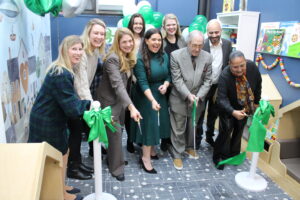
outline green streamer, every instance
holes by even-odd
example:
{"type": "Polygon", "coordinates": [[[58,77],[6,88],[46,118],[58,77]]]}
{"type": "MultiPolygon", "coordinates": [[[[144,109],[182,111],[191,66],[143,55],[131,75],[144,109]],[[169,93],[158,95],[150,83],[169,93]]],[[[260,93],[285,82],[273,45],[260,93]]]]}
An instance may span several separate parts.
{"type": "Polygon", "coordinates": [[[99,142],[103,142],[107,149],[108,145],[108,142],[106,130],[105,126],[106,126],[113,132],[117,131],[116,130],[115,128],[112,124],[112,120],[111,115],[112,113],[110,105],[102,110],[96,111],[93,109],[90,111],[85,111],[83,117],[86,122],[90,128],[90,132],[88,140],[88,142],[92,141],[98,138],[99,138],[99,142]]]}
{"type": "Polygon", "coordinates": [[[197,126],[196,125],[196,111],[197,103],[195,99],[193,103],[192,113],[192,117],[193,127],[197,126]]]}
{"type": "MultiPolygon", "coordinates": [[[[250,136],[248,141],[248,145],[247,146],[246,151],[253,152],[262,152],[264,149],[264,140],[266,136],[266,129],[263,125],[267,125],[271,114],[272,114],[273,117],[275,114],[274,108],[270,103],[269,101],[261,100],[260,99],[259,105],[254,114],[252,124],[249,129],[250,136]]],[[[246,152],[243,152],[235,156],[219,162],[217,165],[217,167],[224,164],[233,165],[239,165],[243,163],[246,158],[246,152]]]]}

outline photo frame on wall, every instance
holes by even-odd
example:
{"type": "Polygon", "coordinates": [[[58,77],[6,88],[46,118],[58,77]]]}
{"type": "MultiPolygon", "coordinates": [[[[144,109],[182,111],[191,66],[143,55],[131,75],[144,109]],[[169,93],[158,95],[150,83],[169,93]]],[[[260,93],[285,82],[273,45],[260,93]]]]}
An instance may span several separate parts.
{"type": "Polygon", "coordinates": [[[234,0],[223,0],[223,8],[222,12],[224,13],[231,12],[234,10],[234,0]]]}

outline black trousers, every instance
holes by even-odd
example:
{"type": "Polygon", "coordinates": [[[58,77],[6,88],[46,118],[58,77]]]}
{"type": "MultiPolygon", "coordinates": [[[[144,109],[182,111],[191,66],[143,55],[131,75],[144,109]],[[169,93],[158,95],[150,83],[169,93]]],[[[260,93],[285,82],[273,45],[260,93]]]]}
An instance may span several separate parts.
{"type": "Polygon", "coordinates": [[[241,140],[243,132],[244,126],[246,125],[247,119],[247,118],[242,119],[244,120],[238,120],[232,116],[220,113],[219,118],[219,133],[215,142],[214,150],[213,155],[213,159],[220,159],[218,158],[225,159],[237,155],[240,153],[241,145],[241,140]]]}
{"type": "Polygon", "coordinates": [[[196,138],[196,142],[197,146],[199,146],[201,142],[203,134],[203,125],[206,107],[206,106],[208,102],[207,118],[206,127],[207,125],[206,138],[213,137],[214,135],[214,130],[215,122],[218,116],[218,109],[215,101],[214,98],[215,93],[217,89],[217,84],[213,84],[210,89],[203,103],[204,103],[204,107],[203,111],[200,115],[200,117],[197,124],[197,128],[196,133],[197,133],[196,138]]]}
{"type": "Polygon", "coordinates": [[[88,134],[90,129],[89,128],[86,123],[82,118],[78,118],[74,119],[70,119],[68,122],[68,127],[70,131],[69,140],[69,153],[68,162],[71,163],[81,163],[81,153],[80,153],[82,137],[82,133],[84,133],[88,134]]]}

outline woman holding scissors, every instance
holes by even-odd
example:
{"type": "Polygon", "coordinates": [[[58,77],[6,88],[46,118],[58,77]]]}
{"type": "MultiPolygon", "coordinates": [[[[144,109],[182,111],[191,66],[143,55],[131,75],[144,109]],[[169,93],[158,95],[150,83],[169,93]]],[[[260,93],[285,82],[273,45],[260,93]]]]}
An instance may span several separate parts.
{"type": "Polygon", "coordinates": [[[140,123],[140,127],[138,123],[132,123],[131,128],[134,142],[143,144],[142,148],[143,154],[140,160],[141,166],[145,172],[155,174],[156,170],[152,166],[151,159],[158,159],[158,158],[154,149],[154,145],[158,145],[161,138],[168,138],[170,135],[170,123],[167,100],[165,94],[170,83],[171,79],[169,69],[169,60],[167,54],[163,52],[162,43],[162,35],[158,29],[149,29],[145,34],[140,51],[138,55],[137,63],[134,69],[134,73],[137,79],[137,85],[136,89],[132,91],[133,95],[134,103],[144,118],[140,123]]]}
{"type": "MultiPolygon", "coordinates": [[[[132,69],[135,65],[136,61],[136,57],[134,49],[134,37],[130,30],[126,28],[118,28],[115,34],[113,43],[107,55],[104,60],[102,79],[96,93],[97,97],[101,103],[102,108],[109,106],[111,106],[113,119],[117,124],[124,124],[125,111],[126,107],[130,111],[130,115],[136,122],[143,118],[135,107],[130,98],[126,89],[128,81],[132,76],[132,69]]],[[[107,152],[108,158],[108,167],[111,174],[119,181],[125,181],[124,170],[124,166],[125,166],[122,149],[122,132],[121,127],[116,125],[117,132],[113,132],[108,128],[106,128],[109,144],[107,152]]]]}

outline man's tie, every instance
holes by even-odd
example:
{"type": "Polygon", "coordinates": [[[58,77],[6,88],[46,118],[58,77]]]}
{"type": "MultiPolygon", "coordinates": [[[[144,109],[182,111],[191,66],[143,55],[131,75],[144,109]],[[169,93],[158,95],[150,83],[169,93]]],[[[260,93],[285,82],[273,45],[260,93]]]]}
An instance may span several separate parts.
{"type": "Polygon", "coordinates": [[[195,56],[191,56],[192,64],[195,71],[196,67],[195,57],[196,58],[195,56]]]}

